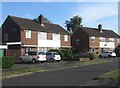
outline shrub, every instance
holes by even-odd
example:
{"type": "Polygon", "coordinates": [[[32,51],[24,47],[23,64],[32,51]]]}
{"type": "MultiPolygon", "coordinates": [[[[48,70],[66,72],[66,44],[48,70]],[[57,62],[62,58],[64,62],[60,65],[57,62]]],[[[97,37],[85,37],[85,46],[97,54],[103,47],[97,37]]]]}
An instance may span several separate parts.
{"type": "Polygon", "coordinates": [[[93,53],[89,53],[89,57],[90,59],[94,59],[97,58],[97,54],[92,52],[93,53]]]}
{"type": "Polygon", "coordinates": [[[120,57],[120,44],[119,46],[115,48],[115,52],[118,57],[120,57]]]}
{"type": "Polygon", "coordinates": [[[65,60],[72,60],[73,58],[73,53],[71,49],[63,49],[61,50],[64,54],[65,58],[65,60]]]}
{"type": "Polygon", "coordinates": [[[2,57],[2,67],[3,69],[7,68],[11,68],[14,64],[14,58],[12,57],[2,57]]]}

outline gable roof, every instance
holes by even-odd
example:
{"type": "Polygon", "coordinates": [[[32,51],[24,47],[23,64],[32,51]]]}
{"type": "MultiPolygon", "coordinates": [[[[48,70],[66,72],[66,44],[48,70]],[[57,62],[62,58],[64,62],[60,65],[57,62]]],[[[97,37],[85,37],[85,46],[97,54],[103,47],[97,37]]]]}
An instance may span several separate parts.
{"type": "Polygon", "coordinates": [[[120,36],[118,34],[111,30],[102,29],[103,33],[99,33],[101,32],[96,28],[82,27],[77,28],[80,29],[81,29],[90,36],[102,37],[106,37],[117,38],[119,37],[120,39],[120,36]]]}
{"type": "Polygon", "coordinates": [[[68,35],[69,33],[59,25],[55,24],[51,24],[45,23],[43,27],[41,24],[29,19],[23,18],[12,16],[8,16],[8,18],[12,19],[20,28],[21,29],[28,29],[34,31],[48,32],[57,33],[64,34],[68,35]]]}

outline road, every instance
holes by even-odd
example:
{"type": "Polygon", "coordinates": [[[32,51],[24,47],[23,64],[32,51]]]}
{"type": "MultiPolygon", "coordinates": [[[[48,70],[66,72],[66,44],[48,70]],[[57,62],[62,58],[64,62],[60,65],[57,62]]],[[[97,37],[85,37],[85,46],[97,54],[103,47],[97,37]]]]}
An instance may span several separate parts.
{"type": "Polygon", "coordinates": [[[96,77],[100,76],[99,75],[104,73],[118,68],[118,62],[110,62],[112,63],[107,63],[103,64],[93,65],[81,67],[75,67],[71,68],[63,69],[52,71],[37,73],[29,75],[27,75],[19,77],[7,79],[2,81],[2,85],[5,86],[79,86],[84,83],[95,78],[96,77]]]}

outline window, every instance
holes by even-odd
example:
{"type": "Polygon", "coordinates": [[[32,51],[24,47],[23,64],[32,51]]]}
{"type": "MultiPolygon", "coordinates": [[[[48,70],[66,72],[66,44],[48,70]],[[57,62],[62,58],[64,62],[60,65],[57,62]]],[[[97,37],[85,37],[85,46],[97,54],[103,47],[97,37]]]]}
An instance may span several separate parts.
{"type": "Polygon", "coordinates": [[[47,33],[43,32],[38,32],[38,39],[41,39],[46,40],[47,38],[47,33]]]}
{"type": "Polygon", "coordinates": [[[76,39],[76,45],[79,45],[80,41],[79,39],[76,39]]]}
{"type": "Polygon", "coordinates": [[[103,37],[101,37],[99,38],[100,42],[105,42],[105,38],[103,37]]]}
{"type": "Polygon", "coordinates": [[[30,30],[26,30],[26,38],[31,38],[31,31],[30,30]]]}
{"type": "Polygon", "coordinates": [[[92,36],[91,38],[94,43],[95,41],[95,36],[92,36]]]}
{"type": "Polygon", "coordinates": [[[117,42],[120,43],[120,38],[119,39],[118,37],[117,42]]]}
{"type": "Polygon", "coordinates": [[[114,42],[114,38],[109,38],[109,42],[114,42]]]}
{"type": "Polygon", "coordinates": [[[5,33],[4,36],[4,41],[8,41],[8,33],[5,33]]]}
{"type": "Polygon", "coordinates": [[[53,40],[60,40],[60,34],[55,34],[54,32],[53,36],[53,40]]]}
{"type": "Polygon", "coordinates": [[[66,41],[67,43],[68,39],[68,35],[64,35],[64,41],[66,41]]]}

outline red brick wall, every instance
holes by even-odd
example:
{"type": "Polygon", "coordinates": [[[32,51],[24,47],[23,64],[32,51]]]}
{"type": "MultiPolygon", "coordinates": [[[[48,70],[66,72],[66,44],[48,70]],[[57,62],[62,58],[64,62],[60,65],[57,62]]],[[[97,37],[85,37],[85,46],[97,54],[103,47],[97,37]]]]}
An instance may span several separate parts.
{"type": "Polygon", "coordinates": [[[38,38],[38,33],[35,31],[31,31],[31,38],[26,38],[26,30],[23,30],[22,28],[21,33],[21,42],[26,45],[37,45],[38,40],[37,42],[38,38]]]}
{"type": "Polygon", "coordinates": [[[60,35],[61,45],[62,46],[70,46],[71,48],[71,36],[68,36],[68,41],[65,41],[64,39],[64,35],[60,35]]]}

